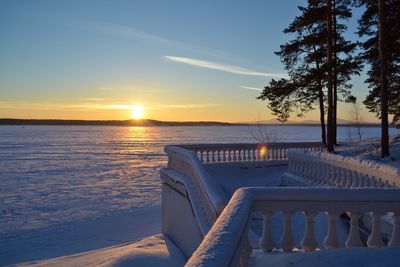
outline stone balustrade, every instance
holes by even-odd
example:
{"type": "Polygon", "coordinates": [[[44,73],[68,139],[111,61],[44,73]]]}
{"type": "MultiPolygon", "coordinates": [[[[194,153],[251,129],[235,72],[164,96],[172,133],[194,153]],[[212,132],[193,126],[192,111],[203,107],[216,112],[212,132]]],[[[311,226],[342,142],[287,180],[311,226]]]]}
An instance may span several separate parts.
{"type": "MultiPolygon", "coordinates": [[[[188,180],[185,185],[192,196],[193,205],[196,207],[194,211],[197,215],[201,230],[205,235],[227,203],[223,190],[220,187],[206,171],[203,164],[208,163],[234,162],[245,161],[270,160],[287,160],[287,150],[295,148],[311,151],[321,151],[323,144],[316,142],[304,142],[302,143],[272,143],[267,145],[247,144],[208,144],[186,145],[170,145],[165,147],[165,151],[168,156],[168,168],[184,175],[188,180]],[[260,157],[261,151],[265,151],[264,157],[260,157]]],[[[161,170],[161,176],[166,177],[166,170],[161,170]]]]}
{"type": "MultiPolygon", "coordinates": [[[[224,197],[224,192],[206,172],[204,168],[194,152],[178,146],[166,146],[165,151],[168,156],[168,168],[184,175],[186,179],[185,186],[192,200],[194,208],[193,210],[196,215],[201,230],[204,235],[208,232],[212,225],[227,203],[224,197]]],[[[161,172],[161,176],[167,176],[167,170],[163,169],[161,172]]]]}
{"type": "Polygon", "coordinates": [[[339,247],[336,224],[339,215],[345,212],[351,215],[350,228],[345,244],[345,248],[351,248],[365,246],[360,238],[359,227],[359,218],[361,214],[370,213],[372,220],[372,230],[365,245],[371,249],[375,248],[400,246],[400,189],[390,188],[359,188],[355,189],[345,188],[241,188],[236,191],[229,203],[206,236],[201,244],[185,266],[247,266],[250,250],[247,238],[247,233],[252,212],[261,212],[263,216],[263,233],[259,243],[263,251],[270,252],[276,247],[290,253],[295,247],[293,239],[291,225],[291,219],[294,212],[302,212],[306,215],[304,234],[300,249],[306,252],[315,250],[317,246],[314,231],[314,216],[320,212],[325,212],[328,217],[327,223],[328,231],[323,243],[323,248],[330,249],[339,247]],[[284,219],[283,224],[283,232],[279,244],[274,244],[271,235],[271,215],[276,212],[282,213],[284,219]],[[390,239],[387,244],[382,241],[380,229],[381,217],[388,213],[394,214],[394,228],[390,239]]]}
{"type": "Polygon", "coordinates": [[[368,160],[361,160],[350,157],[325,153],[320,153],[300,151],[288,151],[289,164],[288,169],[288,173],[295,176],[304,178],[306,181],[315,186],[346,187],[354,188],[361,187],[400,187],[400,175],[395,167],[382,165],[368,160]]]}
{"type": "Polygon", "coordinates": [[[289,149],[299,149],[307,151],[321,151],[325,146],[319,142],[289,142],[285,143],[254,144],[207,144],[185,145],[179,145],[181,147],[195,152],[201,163],[214,163],[237,162],[262,161],[275,160],[287,160],[287,153],[289,149]]]}

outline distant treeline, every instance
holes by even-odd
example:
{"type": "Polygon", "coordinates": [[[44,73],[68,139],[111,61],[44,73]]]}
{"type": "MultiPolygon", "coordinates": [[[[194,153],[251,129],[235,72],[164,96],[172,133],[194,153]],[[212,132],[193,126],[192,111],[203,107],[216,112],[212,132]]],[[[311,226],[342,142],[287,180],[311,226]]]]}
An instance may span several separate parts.
{"type": "Polygon", "coordinates": [[[51,119],[13,119],[5,118],[0,120],[0,125],[73,125],[112,126],[210,126],[214,125],[216,126],[231,125],[230,123],[218,122],[201,121],[197,122],[179,122],[161,121],[148,119],[140,120],[73,120],[51,119]]]}
{"type": "MultiPolygon", "coordinates": [[[[267,126],[318,126],[318,122],[314,123],[310,122],[306,123],[292,123],[294,122],[286,123],[267,123],[263,124],[257,123],[233,123],[209,121],[194,121],[190,122],[168,121],[163,121],[147,119],[141,120],[72,120],[50,119],[16,119],[4,118],[0,120],[0,125],[69,125],[102,126],[253,126],[258,127],[267,126]]],[[[366,123],[359,126],[364,127],[380,127],[380,125],[375,123],[366,123]]],[[[356,125],[351,123],[338,124],[342,127],[356,127],[356,125]]]]}

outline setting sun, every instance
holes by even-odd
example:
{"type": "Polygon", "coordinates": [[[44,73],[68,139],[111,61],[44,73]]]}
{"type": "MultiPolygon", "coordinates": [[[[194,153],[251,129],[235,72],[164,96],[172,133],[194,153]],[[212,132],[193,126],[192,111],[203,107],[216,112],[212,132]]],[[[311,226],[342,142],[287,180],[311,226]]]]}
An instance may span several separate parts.
{"type": "Polygon", "coordinates": [[[144,115],[143,107],[141,106],[140,106],[134,105],[136,106],[132,106],[132,118],[138,120],[138,119],[142,119],[144,115]]]}

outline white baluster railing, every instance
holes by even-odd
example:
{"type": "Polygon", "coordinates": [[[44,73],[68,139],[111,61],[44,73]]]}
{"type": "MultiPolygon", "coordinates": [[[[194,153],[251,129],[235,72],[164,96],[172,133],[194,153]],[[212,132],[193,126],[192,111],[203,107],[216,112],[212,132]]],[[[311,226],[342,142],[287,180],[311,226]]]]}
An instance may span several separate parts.
{"type": "Polygon", "coordinates": [[[372,161],[365,160],[361,161],[350,157],[346,157],[339,155],[333,155],[326,153],[307,152],[298,150],[293,150],[288,152],[289,163],[288,172],[290,174],[301,177],[315,185],[323,185],[333,187],[400,187],[400,175],[399,170],[394,167],[376,163],[372,161]]]}
{"type": "Polygon", "coordinates": [[[291,251],[294,247],[293,239],[290,227],[291,213],[300,211],[306,214],[306,226],[304,232],[304,237],[300,247],[305,251],[314,251],[317,246],[313,232],[314,216],[320,212],[326,212],[328,216],[328,232],[322,245],[330,249],[340,247],[336,231],[336,222],[338,215],[346,212],[351,214],[351,225],[346,244],[346,248],[364,246],[359,237],[359,214],[371,213],[373,217],[373,230],[366,245],[371,248],[386,246],[380,240],[379,221],[380,217],[387,213],[394,213],[395,222],[391,238],[387,245],[388,247],[400,246],[400,189],[394,188],[359,188],[355,189],[343,188],[291,188],[242,188],[237,190],[224,210],[204,239],[185,266],[245,266],[250,254],[244,249],[249,241],[242,237],[247,233],[252,212],[262,212],[264,220],[262,236],[260,242],[261,247],[265,252],[269,252],[275,247],[272,241],[271,214],[280,211],[284,216],[284,229],[279,247],[286,251],[291,251]]]}
{"type": "Polygon", "coordinates": [[[290,149],[300,149],[306,151],[322,151],[324,145],[319,142],[289,142],[285,143],[254,144],[205,144],[183,145],[179,145],[179,147],[190,150],[196,153],[200,162],[205,163],[241,162],[275,160],[287,160],[287,151],[290,149]]]}

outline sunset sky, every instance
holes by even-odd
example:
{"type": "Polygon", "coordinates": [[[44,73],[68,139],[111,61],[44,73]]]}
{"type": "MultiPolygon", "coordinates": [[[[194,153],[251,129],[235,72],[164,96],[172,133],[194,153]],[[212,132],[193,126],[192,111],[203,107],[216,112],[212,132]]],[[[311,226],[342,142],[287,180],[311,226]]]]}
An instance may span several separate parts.
{"type": "MultiPolygon", "coordinates": [[[[145,118],[180,121],[206,120],[235,122],[254,121],[259,117],[264,120],[273,118],[263,102],[255,99],[270,79],[287,76],[279,59],[273,52],[279,50],[279,45],[290,39],[282,31],[298,14],[297,5],[302,5],[305,1],[296,0],[256,1],[154,1],[150,0],[136,1],[16,1],[6,0],[0,2],[0,117],[17,118],[98,119],[132,119],[132,106],[142,106],[145,118]]],[[[367,89],[363,82],[365,76],[354,78],[354,93],[360,100],[364,99],[367,89]]],[[[350,105],[340,105],[339,118],[349,118],[350,105]]],[[[359,14],[355,14],[355,18],[350,23],[349,36],[354,39],[355,21],[359,14]]],[[[311,112],[305,119],[318,120],[318,112],[311,112]]],[[[365,111],[363,120],[370,121],[375,117],[365,111]]]]}

